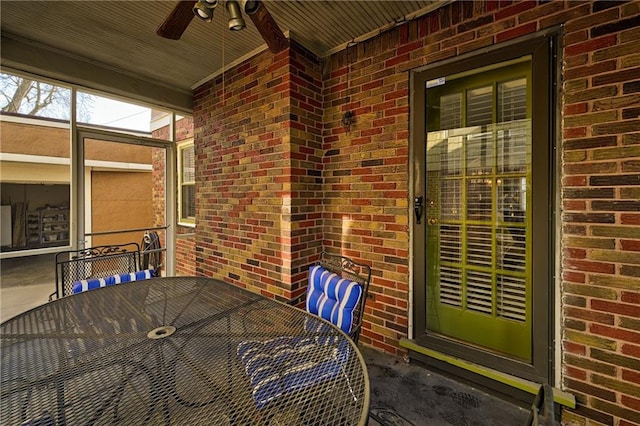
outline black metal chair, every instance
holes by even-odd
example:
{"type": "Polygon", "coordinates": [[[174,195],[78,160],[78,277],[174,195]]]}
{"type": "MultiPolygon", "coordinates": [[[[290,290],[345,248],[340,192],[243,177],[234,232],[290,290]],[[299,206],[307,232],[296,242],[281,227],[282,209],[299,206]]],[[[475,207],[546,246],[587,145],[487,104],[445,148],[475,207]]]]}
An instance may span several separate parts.
{"type": "Polygon", "coordinates": [[[135,242],[126,244],[97,246],[78,250],[68,250],[57,253],[55,257],[56,267],[56,290],[49,296],[49,300],[66,296],[71,294],[74,283],[83,280],[99,278],[126,273],[132,273],[140,270],[140,246],[135,242]]]}
{"type": "Polygon", "coordinates": [[[541,385],[532,405],[527,422],[524,424],[527,426],[555,426],[558,424],[555,419],[553,388],[548,384],[541,385]]]}
{"type": "MultiPolygon", "coordinates": [[[[349,335],[355,343],[357,343],[361,330],[365,307],[371,276],[371,268],[365,264],[356,262],[350,258],[340,255],[333,255],[323,251],[317,265],[338,276],[356,283],[361,286],[362,292],[361,296],[357,305],[353,311],[353,317],[349,335]]],[[[311,288],[311,282],[308,287],[311,288]]],[[[309,305],[307,309],[309,312],[309,305]]]]}
{"type": "MultiPolygon", "coordinates": [[[[251,382],[253,396],[258,408],[267,408],[273,399],[288,398],[298,398],[298,392],[302,389],[313,388],[322,383],[329,381],[334,382],[333,392],[344,392],[351,395],[352,401],[357,401],[345,370],[346,362],[352,354],[352,347],[328,321],[346,333],[356,345],[360,333],[371,275],[371,268],[367,265],[358,263],[347,257],[323,252],[315,265],[310,266],[306,304],[307,310],[312,316],[306,318],[299,335],[284,336],[268,339],[247,340],[240,343],[236,351],[251,382]]],[[[307,398],[323,399],[323,392],[309,392],[307,398]]],[[[254,320],[259,321],[268,315],[256,309],[254,320]]],[[[336,406],[326,409],[339,410],[336,406]]],[[[304,414],[311,417],[313,412],[304,414]]]]}

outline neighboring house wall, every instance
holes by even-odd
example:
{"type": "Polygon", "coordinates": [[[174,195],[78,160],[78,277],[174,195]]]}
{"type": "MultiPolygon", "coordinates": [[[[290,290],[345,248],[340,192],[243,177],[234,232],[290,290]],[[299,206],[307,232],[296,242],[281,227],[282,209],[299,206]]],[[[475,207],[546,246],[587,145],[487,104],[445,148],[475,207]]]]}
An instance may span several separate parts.
{"type": "Polygon", "coordinates": [[[69,143],[70,137],[68,123],[51,120],[52,126],[43,125],[46,121],[34,119],[25,119],[26,123],[7,121],[3,119],[0,128],[0,138],[1,142],[0,151],[3,153],[7,153],[68,158],[70,157],[69,143]]]}
{"type": "MultiPolygon", "coordinates": [[[[3,154],[16,154],[51,157],[70,159],[70,137],[67,123],[56,123],[55,127],[45,125],[49,120],[26,119],[27,123],[19,123],[3,120],[0,129],[0,135],[2,143],[0,150],[3,154]]],[[[118,162],[149,164],[151,160],[149,149],[138,145],[118,144],[118,150],[113,150],[113,143],[87,139],[85,143],[85,159],[90,160],[96,160],[118,162]]]]}
{"type": "MultiPolygon", "coordinates": [[[[24,202],[30,211],[48,206],[69,206],[70,194],[70,133],[68,123],[58,120],[42,119],[11,115],[3,115],[0,127],[2,162],[0,166],[0,180],[3,184],[12,183],[12,186],[3,185],[2,204],[14,204],[14,218],[16,214],[15,204],[24,202]],[[67,184],[56,188],[55,197],[44,185],[55,184],[67,184]],[[21,186],[21,190],[13,189],[8,194],[6,188],[14,188],[17,184],[28,185],[28,191],[21,186]]],[[[150,164],[152,148],[138,145],[119,143],[114,150],[114,143],[88,139],[85,143],[85,158],[88,162],[86,175],[91,197],[86,206],[91,208],[91,231],[96,232],[148,227],[151,222],[152,200],[150,164]],[[116,171],[124,163],[130,168],[116,171]],[[95,169],[91,165],[100,166],[95,169]]],[[[96,236],[89,239],[92,245],[114,243],[141,242],[142,232],[126,234],[116,234],[109,236],[96,236]]],[[[16,249],[34,248],[24,246],[16,249]]]]}
{"type": "Polygon", "coordinates": [[[97,160],[113,162],[130,163],[147,165],[151,163],[152,150],[148,147],[139,145],[102,141],[90,139],[85,139],[85,160],[97,160]]]}
{"type": "Polygon", "coordinates": [[[640,252],[639,216],[640,154],[639,146],[640,58],[638,54],[640,2],[477,2],[455,2],[332,56],[321,66],[298,45],[276,55],[264,52],[225,73],[194,91],[197,200],[196,273],[218,277],[273,297],[298,303],[305,285],[304,270],[323,246],[373,265],[373,279],[360,342],[397,354],[403,353],[397,342],[408,334],[409,276],[409,141],[409,70],[562,24],[563,68],[560,95],[563,140],[558,142],[561,159],[562,210],[560,238],[562,270],[556,285],[561,287],[560,315],[554,325],[561,328],[561,388],[577,396],[578,409],[563,411],[566,422],[632,425],[640,420],[640,252]],[[352,108],[356,113],[356,122],[347,133],[340,121],[345,110],[352,108]]]}
{"type": "MultiPolygon", "coordinates": [[[[152,222],[152,177],[150,172],[120,172],[92,171],[91,176],[92,197],[91,208],[92,232],[108,231],[145,228],[152,222]]],[[[92,237],[92,245],[121,244],[131,242],[141,243],[143,231],[121,234],[101,235],[92,237]]]]}
{"type": "MultiPolygon", "coordinates": [[[[0,182],[6,183],[10,182],[15,183],[54,184],[69,184],[70,178],[70,172],[68,166],[53,165],[40,163],[27,163],[12,161],[2,161],[0,164],[0,182]]],[[[19,199],[23,197],[14,197],[14,199],[19,199]]],[[[68,198],[68,194],[65,198],[68,198]]]]}

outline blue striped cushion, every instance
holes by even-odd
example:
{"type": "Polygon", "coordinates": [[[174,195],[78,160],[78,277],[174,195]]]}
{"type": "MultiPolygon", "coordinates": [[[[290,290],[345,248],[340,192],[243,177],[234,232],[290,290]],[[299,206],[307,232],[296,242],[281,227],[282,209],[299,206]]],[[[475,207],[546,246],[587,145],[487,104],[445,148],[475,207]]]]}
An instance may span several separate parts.
{"type": "Polygon", "coordinates": [[[108,277],[83,280],[74,282],[72,289],[72,294],[76,294],[85,291],[112,285],[117,284],[134,281],[152,278],[154,277],[154,269],[147,269],[134,272],[108,276],[108,277]]]}
{"type": "Polygon", "coordinates": [[[353,323],[353,312],[357,307],[363,292],[362,286],[358,283],[343,278],[336,274],[331,272],[319,265],[310,267],[309,273],[309,281],[307,293],[306,308],[308,312],[319,316],[331,322],[348,334],[351,332],[353,323]]]}
{"type": "Polygon", "coordinates": [[[140,280],[149,279],[154,277],[154,269],[145,269],[147,270],[142,270],[130,273],[125,273],[114,276],[115,284],[140,280]]]}
{"type": "Polygon", "coordinates": [[[348,344],[342,345],[341,349],[325,345],[318,345],[314,338],[310,338],[287,336],[264,341],[249,341],[241,342],[237,348],[237,353],[251,382],[253,398],[260,409],[274,399],[284,394],[316,384],[336,376],[341,370],[341,364],[348,355],[348,344]],[[347,354],[340,354],[342,349],[347,354]]]}
{"type": "Polygon", "coordinates": [[[73,285],[72,290],[72,294],[76,294],[81,292],[103,287],[115,284],[115,280],[114,276],[107,276],[109,277],[76,281],[73,285]]]}

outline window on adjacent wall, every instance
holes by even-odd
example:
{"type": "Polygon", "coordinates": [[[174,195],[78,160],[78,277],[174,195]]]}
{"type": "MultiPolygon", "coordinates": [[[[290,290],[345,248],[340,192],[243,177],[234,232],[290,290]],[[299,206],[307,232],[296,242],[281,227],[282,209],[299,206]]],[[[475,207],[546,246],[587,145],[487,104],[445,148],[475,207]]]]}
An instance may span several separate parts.
{"type": "Polygon", "coordinates": [[[180,224],[183,225],[195,226],[195,172],[194,149],[193,141],[181,143],[178,147],[178,170],[179,208],[178,215],[180,224]]]}

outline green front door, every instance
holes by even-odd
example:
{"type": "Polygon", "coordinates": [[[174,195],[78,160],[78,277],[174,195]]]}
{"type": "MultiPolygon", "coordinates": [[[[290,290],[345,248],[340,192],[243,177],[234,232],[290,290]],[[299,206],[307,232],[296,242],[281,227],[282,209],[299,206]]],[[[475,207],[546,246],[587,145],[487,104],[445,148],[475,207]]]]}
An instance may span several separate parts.
{"type": "Polygon", "coordinates": [[[412,228],[414,311],[414,338],[417,344],[431,350],[535,381],[548,381],[552,375],[553,343],[553,220],[554,216],[553,167],[554,65],[555,37],[542,36],[417,71],[412,76],[412,127],[411,148],[414,219],[412,228]]]}
{"type": "Polygon", "coordinates": [[[427,327],[429,331],[523,360],[531,360],[530,248],[529,242],[531,169],[530,57],[526,57],[469,75],[453,75],[426,83],[426,180],[427,184],[425,209],[427,232],[427,327]]]}

